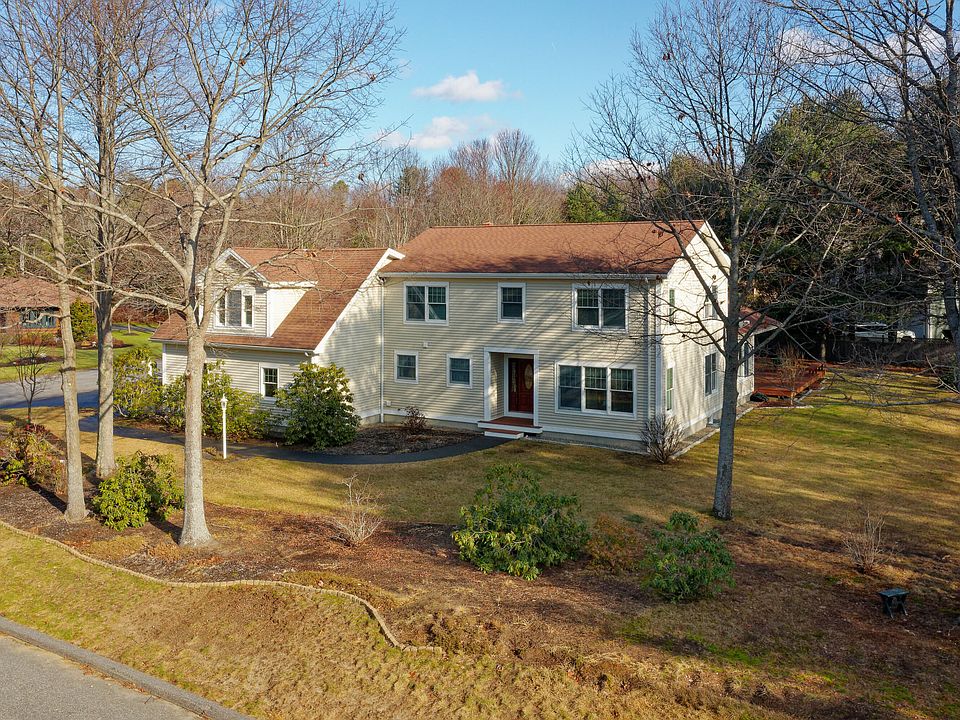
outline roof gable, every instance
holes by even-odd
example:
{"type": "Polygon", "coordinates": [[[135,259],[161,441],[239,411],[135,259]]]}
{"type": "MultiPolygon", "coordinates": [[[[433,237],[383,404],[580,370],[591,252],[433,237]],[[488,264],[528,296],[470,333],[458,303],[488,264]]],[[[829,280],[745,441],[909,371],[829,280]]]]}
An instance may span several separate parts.
{"type": "MultiPolygon", "coordinates": [[[[253,347],[280,348],[311,351],[315,349],[368,278],[394,251],[385,248],[359,249],[336,248],[304,251],[292,251],[275,248],[232,248],[233,253],[270,282],[310,284],[303,296],[269,337],[244,334],[225,334],[207,333],[206,338],[207,343],[253,347]]],[[[181,342],[187,340],[183,320],[178,316],[173,316],[159,327],[153,336],[154,340],[181,342]]]]}

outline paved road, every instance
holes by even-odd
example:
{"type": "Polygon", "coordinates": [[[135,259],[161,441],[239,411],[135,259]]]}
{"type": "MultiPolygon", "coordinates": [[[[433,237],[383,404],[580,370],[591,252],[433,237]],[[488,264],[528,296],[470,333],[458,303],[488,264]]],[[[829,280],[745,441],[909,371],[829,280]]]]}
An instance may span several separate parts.
{"type": "MultiPolygon", "coordinates": [[[[78,392],[78,400],[81,407],[95,407],[97,403],[97,370],[79,370],[77,374],[78,392]]],[[[50,377],[43,389],[38,392],[34,400],[34,407],[61,407],[63,403],[61,382],[59,373],[53,373],[50,377]]],[[[21,408],[26,407],[26,403],[21,386],[17,381],[0,383],[0,408],[21,408]]]]}
{"type": "Polygon", "coordinates": [[[46,651],[22,643],[4,635],[0,636],[0,720],[148,720],[198,720],[198,716],[174,705],[90,673],[83,667],[46,651]]]}

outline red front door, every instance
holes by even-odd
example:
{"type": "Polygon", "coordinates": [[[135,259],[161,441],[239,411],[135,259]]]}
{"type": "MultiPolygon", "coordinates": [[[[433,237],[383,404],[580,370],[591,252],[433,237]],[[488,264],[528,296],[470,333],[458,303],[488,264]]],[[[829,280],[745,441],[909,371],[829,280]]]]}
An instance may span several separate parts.
{"type": "Polygon", "coordinates": [[[508,362],[508,412],[532,414],[534,405],[534,379],[533,360],[529,358],[519,358],[509,357],[508,362]]]}

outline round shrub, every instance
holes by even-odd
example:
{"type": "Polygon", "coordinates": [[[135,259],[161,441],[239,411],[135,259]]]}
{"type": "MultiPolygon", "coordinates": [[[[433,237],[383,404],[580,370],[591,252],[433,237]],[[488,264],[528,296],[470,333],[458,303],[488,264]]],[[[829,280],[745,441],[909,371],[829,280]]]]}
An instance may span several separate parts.
{"type": "Polygon", "coordinates": [[[731,555],[716,530],[700,531],[698,517],[686,512],[673,512],[663,529],[655,531],[655,542],[648,552],[647,560],[651,573],[647,581],[650,587],[672,602],[688,602],[714,595],[725,587],[733,587],[732,572],[734,565],[731,555]]]}
{"type": "Polygon", "coordinates": [[[348,379],[343,369],[334,364],[327,367],[305,362],[300,365],[289,386],[278,389],[276,396],[277,407],[287,411],[286,439],[288,443],[304,443],[317,450],[349,444],[356,436],[360,419],[354,408],[348,379]]]}
{"type": "Polygon", "coordinates": [[[63,454],[54,435],[41,424],[13,425],[0,443],[0,484],[18,483],[38,486],[50,492],[60,492],[65,488],[64,468],[62,460],[63,454]]]}
{"type": "MultiPolygon", "coordinates": [[[[218,361],[205,366],[202,378],[201,401],[203,435],[218,436],[222,433],[222,418],[221,397],[226,395],[228,401],[227,410],[227,436],[237,440],[263,436],[268,415],[261,407],[257,396],[232,387],[229,376],[222,370],[222,362],[218,361]]],[[[162,397],[163,419],[169,428],[180,431],[185,427],[185,403],[186,383],[185,376],[181,375],[163,387],[162,397]]]]}
{"type": "Polygon", "coordinates": [[[171,455],[149,455],[138,451],[132,455],[119,457],[117,461],[117,469],[114,475],[101,481],[92,502],[93,508],[101,517],[105,525],[117,530],[122,530],[128,527],[142,527],[150,516],[167,520],[172,510],[183,508],[183,493],[175,478],[173,462],[171,455]]]}
{"type": "Polygon", "coordinates": [[[487,470],[484,485],[477,491],[473,504],[460,510],[461,525],[452,535],[462,558],[474,564],[483,572],[501,571],[528,580],[536,579],[543,567],[557,565],[577,555],[587,542],[586,524],[578,516],[580,505],[576,496],[565,496],[543,491],[533,473],[522,465],[494,465],[487,470]]]}
{"type": "Polygon", "coordinates": [[[146,419],[155,416],[161,404],[162,392],[162,383],[155,370],[155,364],[148,349],[140,347],[131,350],[121,355],[116,359],[114,367],[114,405],[117,412],[126,417],[136,420],[146,419]]]}

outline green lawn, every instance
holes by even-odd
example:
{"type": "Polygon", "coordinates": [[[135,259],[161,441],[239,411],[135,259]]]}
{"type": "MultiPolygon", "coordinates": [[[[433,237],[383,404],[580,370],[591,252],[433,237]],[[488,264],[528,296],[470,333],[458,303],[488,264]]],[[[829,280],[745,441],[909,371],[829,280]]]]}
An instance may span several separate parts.
{"type": "MultiPolygon", "coordinates": [[[[146,332],[134,330],[128,333],[125,329],[119,329],[114,332],[115,341],[126,343],[128,347],[118,348],[116,353],[118,357],[136,347],[148,347],[154,356],[160,358],[160,345],[150,340],[153,329],[146,332]]],[[[2,347],[0,351],[0,382],[17,380],[17,369],[8,364],[17,357],[17,349],[13,347],[2,347]]],[[[79,370],[94,369],[97,365],[97,349],[81,349],[77,351],[77,366],[79,370]]],[[[47,354],[57,359],[43,366],[43,374],[50,374],[59,372],[59,360],[62,356],[62,352],[59,346],[52,346],[46,350],[47,354]]]]}

